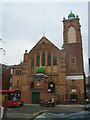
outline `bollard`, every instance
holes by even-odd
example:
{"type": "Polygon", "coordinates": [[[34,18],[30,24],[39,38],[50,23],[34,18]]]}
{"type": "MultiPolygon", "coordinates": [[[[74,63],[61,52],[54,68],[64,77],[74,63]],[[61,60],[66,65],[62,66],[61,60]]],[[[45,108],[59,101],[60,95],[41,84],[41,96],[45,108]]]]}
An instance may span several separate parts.
{"type": "Polygon", "coordinates": [[[1,107],[0,105],[0,119],[2,119],[4,114],[4,107],[1,107]]]}

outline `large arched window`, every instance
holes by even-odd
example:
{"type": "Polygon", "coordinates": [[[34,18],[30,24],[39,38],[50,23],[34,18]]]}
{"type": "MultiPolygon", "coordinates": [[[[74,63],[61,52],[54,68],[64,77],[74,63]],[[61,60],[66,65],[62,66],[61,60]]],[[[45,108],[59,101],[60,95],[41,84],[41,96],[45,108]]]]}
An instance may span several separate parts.
{"type": "Polygon", "coordinates": [[[34,71],[34,59],[32,57],[31,62],[31,73],[35,72],[34,71]]]}
{"type": "Polygon", "coordinates": [[[36,58],[36,66],[40,66],[40,55],[38,54],[36,58]]]}
{"type": "Polygon", "coordinates": [[[53,65],[57,65],[57,57],[55,55],[53,58],[53,65]]]}
{"type": "Polygon", "coordinates": [[[45,66],[45,52],[43,52],[42,55],[42,66],[45,66]]]}
{"type": "Polygon", "coordinates": [[[76,43],[76,32],[74,27],[72,25],[70,28],[69,26],[68,33],[68,43],[76,43]]]}
{"type": "Polygon", "coordinates": [[[47,60],[47,65],[50,66],[51,66],[51,55],[52,54],[48,53],[47,60]]]}

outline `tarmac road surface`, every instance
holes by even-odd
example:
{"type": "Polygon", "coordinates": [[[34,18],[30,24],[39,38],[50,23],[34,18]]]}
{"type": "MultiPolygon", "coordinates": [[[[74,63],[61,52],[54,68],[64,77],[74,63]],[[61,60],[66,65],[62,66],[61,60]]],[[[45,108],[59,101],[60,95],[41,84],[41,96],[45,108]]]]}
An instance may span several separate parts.
{"type": "Polygon", "coordinates": [[[62,115],[66,116],[64,115],[70,115],[74,113],[79,113],[84,111],[84,105],[58,105],[55,107],[42,107],[38,105],[30,104],[25,104],[24,106],[18,107],[11,107],[11,108],[9,107],[7,111],[7,118],[18,118],[16,119],[20,118],[31,119],[35,119],[38,115],[39,117],[39,114],[45,115],[45,113],[47,117],[48,115],[52,114],[52,116],[54,115],[58,116],[56,115],[60,115],[61,118],[61,114],[62,115]]]}

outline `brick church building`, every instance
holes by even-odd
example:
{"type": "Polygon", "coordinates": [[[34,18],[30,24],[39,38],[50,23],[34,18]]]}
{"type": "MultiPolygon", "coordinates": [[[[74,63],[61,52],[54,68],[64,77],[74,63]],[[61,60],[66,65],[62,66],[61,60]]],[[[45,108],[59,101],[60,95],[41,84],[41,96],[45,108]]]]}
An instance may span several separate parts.
{"type": "Polygon", "coordinates": [[[68,18],[63,18],[63,46],[61,51],[58,47],[57,47],[49,40],[44,36],[40,39],[38,43],[27,53],[27,50],[25,51],[24,58],[22,63],[18,65],[14,65],[13,68],[12,85],[12,89],[19,89],[23,92],[22,93],[21,97],[25,104],[26,103],[39,103],[40,100],[48,100],[52,98],[54,96],[56,100],[60,100],[60,103],[81,103],[82,105],[84,98],[84,77],[83,62],[82,43],[81,31],[80,29],[81,25],[80,24],[78,15],[76,16],[71,12],[68,16],[68,18]]]}

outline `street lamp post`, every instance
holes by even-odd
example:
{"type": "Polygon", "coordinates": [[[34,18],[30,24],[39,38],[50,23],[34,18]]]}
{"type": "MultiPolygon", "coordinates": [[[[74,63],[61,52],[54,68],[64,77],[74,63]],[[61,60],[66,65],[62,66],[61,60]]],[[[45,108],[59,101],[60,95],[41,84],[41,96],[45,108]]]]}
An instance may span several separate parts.
{"type": "Polygon", "coordinates": [[[81,89],[81,104],[83,104],[83,91],[81,89]]]}
{"type": "Polygon", "coordinates": [[[66,90],[64,90],[64,103],[66,103],[66,90]]]}

